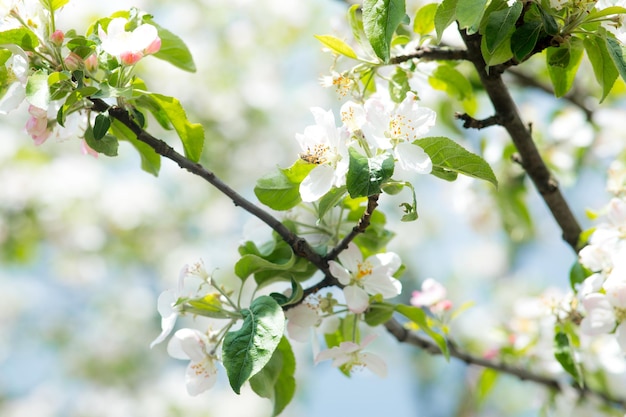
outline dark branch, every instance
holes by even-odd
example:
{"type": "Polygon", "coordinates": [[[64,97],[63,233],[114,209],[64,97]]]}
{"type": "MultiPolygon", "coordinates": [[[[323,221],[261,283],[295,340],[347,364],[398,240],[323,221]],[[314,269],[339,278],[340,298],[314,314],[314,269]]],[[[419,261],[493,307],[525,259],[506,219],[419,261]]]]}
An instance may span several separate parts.
{"type": "Polygon", "coordinates": [[[440,48],[432,48],[428,46],[424,46],[417,49],[414,53],[405,55],[397,56],[390,59],[389,64],[393,65],[412,60],[413,59],[417,59],[430,61],[437,60],[468,60],[467,51],[462,49],[440,48]]]}
{"type": "Polygon", "coordinates": [[[125,125],[136,135],[137,139],[145,143],[155,150],[158,154],[175,162],[182,168],[204,179],[232,200],[235,205],[242,208],[258,218],[279,234],[284,241],[290,245],[296,255],[307,259],[319,268],[326,276],[330,276],[326,260],[316,253],[304,239],[294,234],[277,219],[273,216],[239,194],[220,179],[212,172],[204,168],[201,164],[192,162],[184,156],[177,152],[165,142],[151,135],[144,130],[134,121],[126,110],[120,107],[110,106],[104,101],[97,99],[92,99],[94,110],[98,112],[108,112],[110,116],[125,125]]]}
{"type": "Polygon", "coordinates": [[[471,128],[474,129],[481,129],[492,126],[501,124],[500,118],[497,114],[492,116],[485,119],[479,120],[472,117],[466,113],[462,114],[459,113],[455,114],[455,118],[465,121],[462,126],[467,129],[471,128]]]}
{"type": "Polygon", "coordinates": [[[469,58],[473,64],[492,103],[496,114],[500,119],[500,125],[506,129],[516,147],[521,158],[521,164],[535,185],[561,229],[563,234],[563,238],[576,252],[578,248],[578,241],[581,229],[568,204],[559,189],[558,184],[551,174],[543,160],[534,142],[530,131],[522,121],[517,108],[500,74],[493,71],[487,67],[481,52],[481,38],[479,34],[469,35],[462,29],[461,35],[467,47],[469,58]]]}
{"type": "MultiPolygon", "coordinates": [[[[472,355],[459,349],[455,344],[448,342],[449,353],[451,357],[459,359],[469,365],[474,365],[491,369],[517,377],[521,380],[531,381],[556,391],[562,391],[562,380],[547,376],[534,373],[526,369],[472,355]]],[[[442,354],[441,350],[434,342],[419,335],[418,333],[410,331],[405,328],[394,318],[384,324],[388,331],[400,342],[415,346],[433,355],[438,355],[442,354]]],[[[626,399],[612,396],[606,393],[597,391],[585,386],[581,387],[573,381],[571,385],[582,397],[591,395],[596,396],[608,405],[626,408],[626,399]]]]}
{"type": "Polygon", "coordinates": [[[368,197],[368,204],[362,216],[349,234],[345,236],[343,240],[330,252],[325,257],[326,261],[335,259],[339,254],[346,249],[351,241],[359,234],[364,232],[370,224],[371,217],[378,204],[379,193],[368,197]]]}

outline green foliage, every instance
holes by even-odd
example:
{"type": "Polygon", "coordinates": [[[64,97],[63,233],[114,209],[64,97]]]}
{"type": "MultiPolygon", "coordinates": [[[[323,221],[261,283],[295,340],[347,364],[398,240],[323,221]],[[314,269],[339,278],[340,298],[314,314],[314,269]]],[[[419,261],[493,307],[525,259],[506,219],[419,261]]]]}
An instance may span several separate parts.
{"type": "Polygon", "coordinates": [[[392,318],[393,314],[395,310],[395,305],[387,303],[381,302],[372,302],[367,310],[364,315],[364,321],[370,326],[374,327],[383,324],[392,318]]]}
{"type": "Polygon", "coordinates": [[[316,38],[323,44],[334,52],[341,55],[354,59],[357,59],[357,56],[354,50],[347,44],[343,41],[333,36],[329,35],[315,35],[316,38]]]}
{"type": "Polygon", "coordinates": [[[262,397],[270,399],[274,403],[273,416],[279,415],[290,402],[295,394],[296,382],[294,377],[296,364],[295,358],[290,344],[286,337],[283,336],[269,361],[257,374],[250,378],[250,384],[255,393],[262,397]]]}
{"type": "Polygon", "coordinates": [[[316,165],[299,159],[289,168],[285,169],[278,168],[272,173],[266,175],[259,179],[254,189],[255,194],[260,202],[273,209],[281,211],[288,210],[296,206],[302,201],[300,195],[299,188],[301,183],[304,179],[316,165]]]}
{"type": "Polygon", "coordinates": [[[18,28],[14,29],[9,29],[9,30],[0,32],[0,45],[15,45],[24,50],[30,52],[34,51],[37,46],[39,46],[39,41],[36,34],[33,33],[30,29],[24,28],[18,28]]]}
{"type": "Polygon", "coordinates": [[[497,381],[498,373],[495,369],[485,368],[480,374],[476,384],[476,390],[477,400],[482,403],[493,389],[497,381]]]}
{"type": "Polygon", "coordinates": [[[405,0],[364,0],[363,7],[363,25],[365,33],[376,55],[385,63],[389,62],[390,54],[391,40],[396,30],[402,21],[405,20],[405,0]]]}
{"type": "Polygon", "coordinates": [[[558,47],[551,47],[547,48],[546,57],[549,75],[553,85],[556,97],[561,97],[567,93],[571,88],[573,84],[575,76],[582,59],[584,49],[582,40],[576,37],[571,37],[569,42],[558,47]]]}
{"type": "Polygon", "coordinates": [[[86,142],[92,149],[101,154],[112,157],[117,156],[119,143],[117,138],[111,135],[104,135],[99,138],[95,138],[94,129],[88,124],[84,137],[86,142]]]}
{"type": "Polygon", "coordinates": [[[494,53],[500,45],[506,41],[510,41],[511,36],[515,30],[517,21],[522,12],[522,2],[515,2],[512,6],[504,9],[495,11],[486,16],[486,25],[483,34],[485,42],[485,45],[490,54],[494,53]]]}
{"type": "Polygon", "coordinates": [[[438,3],[430,3],[421,7],[416,13],[414,18],[413,31],[418,34],[422,36],[427,35],[435,29],[435,18],[437,11],[438,7],[438,3]]]}
{"type": "Polygon", "coordinates": [[[348,173],[346,179],[347,190],[352,198],[369,196],[381,193],[381,185],[393,175],[394,165],[394,161],[392,156],[388,154],[382,154],[369,158],[361,154],[354,148],[349,149],[350,160],[348,173]]]}
{"type": "Polygon", "coordinates": [[[161,108],[176,131],[183,145],[185,156],[194,162],[198,162],[200,158],[204,144],[204,129],[202,125],[197,123],[190,123],[180,101],[175,98],[155,93],[149,94],[161,108]]]}
{"type": "Polygon", "coordinates": [[[34,106],[42,109],[47,110],[50,99],[50,92],[48,82],[48,75],[43,71],[37,71],[37,72],[29,76],[26,87],[26,98],[29,103],[34,106]]]}
{"type": "Polygon", "coordinates": [[[455,21],[456,17],[456,9],[458,0],[443,0],[439,5],[435,14],[434,23],[437,35],[437,40],[440,41],[443,33],[446,28],[455,21]]]}
{"type": "Polygon", "coordinates": [[[476,111],[477,103],[474,94],[474,89],[468,78],[451,65],[445,64],[441,64],[433,71],[428,80],[430,85],[437,90],[445,91],[448,95],[461,101],[467,113],[472,114],[476,111]]]}
{"type": "Polygon", "coordinates": [[[554,356],[566,372],[572,376],[577,383],[581,386],[583,385],[583,377],[577,363],[576,363],[574,350],[572,346],[570,335],[564,331],[562,327],[557,325],[555,330],[554,345],[554,356]]]}
{"type": "Polygon", "coordinates": [[[602,88],[601,102],[607,97],[618,77],[618,71],[608,50],[606,41],[602,37],[594,36],[587,36],[582,40],[588,57],[592,65],[596,79],[602,88]]]}
{"type": "Polygon", "coordinates": [[[140,156],[142,170],[158,177],[161,165],[161,156],[151,147],[145,143],[137,139],[135,134],[127,127],[117,120],[113,120],[111,127],[112,132],[118,139],[129,141],[138,152],[140,156]]]}
{"type": "Polygon", "coordinates": [[[456,10],[455,14],[460,28],[468,30],[468,33],[472,33],[476,32],[485,11],[485,7],[487,3],[487,0],[457,0],[456,5],[456,10]]]}
{"type": "Polygon", "coordinates": [[[433,164],[432,175],[450,181],[455,180],[458,173],[487,181],[497,187],[498,183],[496,178],[490,166],[483,158],[468,151],[449,138],[443,137],[429,137],[417,140],[413,143],[422,147],[429,156],[433,164]]]}
{"type": "Polygon", "coordinates": [[[225,336],[223,344],[223,363],[227,373],[231,387],[235,393],[239,394],[243,384],[265,367],[271,359],[283,336],[285,319],[282,309],[271,296],[261,296],[253,301],[249,309],[245,309],[241,311],[244,318],[241,328],[237,330],[228,332],[225,336]]]}
{"type": "Polygon", "coordinates": [[[406,94],[411,90],[409,83],[409,77],[406,70],[396,66],[396,69],[389,82],[389,93],[392,100],[397,103],[401,102],[406,98],[406,94]]]}
{"type": "Polygon", "coordinates": [[[397,312],[403,315],[414,323],[430,337],[431,337],[440,349],[445,358],[449,361],[449,350],[446,339],[440,334],[433,330],[428,323],[427,316],[423,309],[418,307],[403,305],[397,305],[395,308],[397,312]]]}
{"type": "Polygon", "coordinates": [[[188,48],[181,38],[154,22],[150,15],[143,15],[143,22],[150,24],[156,27],[162,43],[159,51],[153,55],[155,57],[161,59],[183,70],[190,72],[196,72],[196,67],[192,55],[188,48]]]}

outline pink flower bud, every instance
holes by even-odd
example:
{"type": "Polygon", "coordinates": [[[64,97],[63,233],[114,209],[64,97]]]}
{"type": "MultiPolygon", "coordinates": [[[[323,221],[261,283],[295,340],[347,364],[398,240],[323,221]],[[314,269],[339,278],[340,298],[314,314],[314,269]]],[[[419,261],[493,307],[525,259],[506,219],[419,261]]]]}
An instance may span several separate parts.
{"type": "Polygon", "coordinates": [[[95,72],[98,68],[98,58],[95,53],[90,55],[84,60],[85,68],[90,72],[95,72]]]}
{"type": "Polygon", "coordinates": [[[161,39],[157,36],[148,46],[144,51],[145,55],[157,53],[160,49],[162,44],[161,39]]]}
{"type": "Polygon", "coordinates": [[[63,31],[59,30],[55,30],[50,36],[50,39],[52,43],[56,46],[62,46],[62,44],[64,40],[64,35],[63,31]]]}
{"type": "Polygon", "coordinates": [[[67,69],[71,71],[79,70],[79,69],[83,68],[84,64],[84,62],[82,58],[78,55],[73,52],[71,52],[64,60],[64,64],[67,69]]]}
{"type": "Polygon", "coordinates": [[[120,62],[124,65],[130,66],[136,64],[142,57],[143,59],[143,54],[144,53],[140,52],[127,51],[120,54],[120,62]]]}
{"type": "Polygon", "coordinates": [[[34,141],[35,145],[39,146],[47,140],[51,133],[51,132],[48,128],[47,112],[43,109],[30,105],[28,111],[31,116],[28,120],[25,126],[27,133],[31,136],[34,141]]]}

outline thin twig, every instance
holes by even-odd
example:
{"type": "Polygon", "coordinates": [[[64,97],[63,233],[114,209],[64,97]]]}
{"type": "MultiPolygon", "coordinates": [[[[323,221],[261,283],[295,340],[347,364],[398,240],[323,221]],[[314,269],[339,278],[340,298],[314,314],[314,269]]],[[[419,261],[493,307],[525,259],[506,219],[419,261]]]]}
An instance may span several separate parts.
{"type": "Polygon", "coordinates": [[[394,57],[389,60],[389,65],[394,65],[414,59],[418,59],[426,61],[430,61],[437,60],[441,61],[452,60],[468,60],[467,51],[463,49],[443,48],[435,48],[427,46],[423,46],[418,48],[414,53],[394,57]]]}
{"type": "Polygon", "coordinates": [[[467,129],[471,128],[474,129],[481,129],[492,126],[496,125],[500,125],[500,118],[497,114],[489,117],[485,119],[479,120],[472,117],[466,113],[456,113],[454,118],[459,119],[464,121],[463,127],[467,129]]]}

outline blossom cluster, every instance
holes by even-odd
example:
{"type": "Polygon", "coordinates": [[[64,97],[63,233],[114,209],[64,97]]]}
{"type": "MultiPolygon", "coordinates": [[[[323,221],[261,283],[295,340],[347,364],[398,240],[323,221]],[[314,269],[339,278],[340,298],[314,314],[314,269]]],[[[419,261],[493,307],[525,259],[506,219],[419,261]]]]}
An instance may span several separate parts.
{"type": "Polygon", "coordinates": [[[333,188],[345,185],[349,166],[349,149],[352,148],[369,157],[387,153],[393,156],[396,163],[395,174],[404,176],[411,173],[428,174],[432,171],[432,163],[429,157],[420,146],[412,143],[430,130],[436,120],[436,113],[431,109],[418,105],[416,94],[409,92],[401,103],[397,104],[381,95],[372,95],[363,104],[350,101],[344,103],[340,110],[342,125],[337,128],[333,112],[317,108],[311,108],[316,124],[306,127],[302,134],[297,134],[296,138],[302,148],[301,159],[316,166],[300,184],[300,194],[304,202],[313,202],[318,200],[333,188]]]}
{"type": "Polygon", "coordinates": [[[585,311],[585,316],[581,323],[581,331],[589,335],[598,335],[614,332],[622,349],[626,352],[626,203],[623,180],[626,171],[620,163],[614,163],[609,171],[609,189],[614,195],[605,210],[605,220],[596,227],[589,239],[589,244],[582,249],[579,254],[581,264],[593,273],[579,286],[578,293],[585,311]]]}
{"type": "MultiPolygon", "coordinates": [[[[38,44],[32,51],[30,45],[3,45],[0,49],[0,61],[3,66],[0,70],[4,75],[0,81],[0,114],[8,114],[26,100],[30,116],[24,128],[37,146],[52,138],[63,140],[73,137],[83,138],[88,127],[92,122],[88,109],[90,105],[87,101],[73,100],[72,105],[68,105],[66,99],[74,89],[90,86],[100,89],[99,80],[109,83],[111,78],[118,80],[112,87],[123,88],[130,84],[132,68],[142,57],[159,52],[161,41],[156,27],[149,24],[139,24],[121,16],[111,19],[105,29],[99,22],[97,32],[87,37],[81,37],[54,27],[53,11],[45,9],[39,1],[14,1],[2,6],[0,29],[22,30],[26,39],[32,36],[38,44]],[[111,58],[115,59],[120,67],[117,71],[110,63],[111,58]],[[11,53],[7,58],[1,53],[11,53]],[[111,77],[112,72],[117,72],[116,77],[111,77]],[[63,118],[58,114],[63,108],[63,118]],[[39,83],[42,88],[34,89],[39,83]]],[[[82,139],[83,152],[95,156],[99,154],[82,139]]]]}

